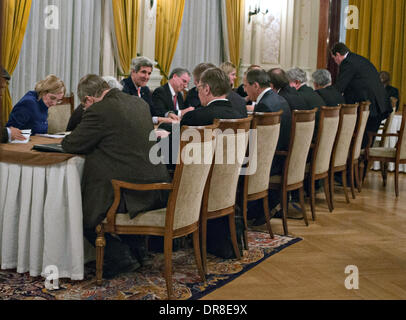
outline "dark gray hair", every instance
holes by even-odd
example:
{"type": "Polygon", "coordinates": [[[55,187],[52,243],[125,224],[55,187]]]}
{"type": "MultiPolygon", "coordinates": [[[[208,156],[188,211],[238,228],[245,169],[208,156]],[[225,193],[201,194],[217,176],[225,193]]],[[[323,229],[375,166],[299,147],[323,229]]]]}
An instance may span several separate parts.
{"type": "Polygon", "coordinates": [[[140,67],[151,67],[153,70],[153,62],[149,59],[145,57],[136,57],[138,58],[133,58],[131,62],[130,73],[133,69],[136,73],[137,72],[142,68],[140,67]]]}
{"type": "Polygon", "coordinates": [[[332,82],[331,74],[328,70],[324,69],[318,69],[312,74],[312,78],[314,83],[321,87],[324,87],[328,85],[332,82]]]}
{"type": "Polygon", "coordinates": [[[248,72],[246,76],[247,82],[251,85],[252,85],[256,82],[258,83],[261,88],[266,88],[270,87],[270,78],[268,74],[265,70],[261,69],[253,69],[248,72]]]}
{"type": "Polygon", "coordinates": [[[305,71],[299,68],[292,68],[286,72],[287,78],[288,76],[289,81],[298,81],[302,83],[306,83],[307,81],[307,75],[305,71]]]}
{"type": "Polygon", "coordinates": [[[97,75],[93,74],[88,74],[80,79],[78,86],[77,93],[79,98],[81,102],[84,102],[86,96],[96,97],[100,97],[105,90],[110,89],[110,88],[106,81],[101,77],[97,75]]]}
{"type": "Polygon", "coordinates": [[[228,75],[220,68],[214,67],[216,68],[210,68],[206,70],[201,74],[200,81],[201,84],[205,84],[209,86],[211,92],[214,97],[219,97],[225,95],[229,93],[231,89],[228,75]]]}
{"type": "Polygon", "coordinates": [[[270,81],[274,88],[274,89],[278,90],[283,88],[289,85],[289,81],[284,70],[280,68],[272,68],[267,72],[270,77],[270,81]]]}
{"type": "Polygon", "coordinates": [[[185,73],[187,73],[191,78],[191,74],[187,69],[183,68],[177,68],[173,69],[169,76],[169,79],[172,79],[175,74],[179,77],[180,77],[185,73]]]}

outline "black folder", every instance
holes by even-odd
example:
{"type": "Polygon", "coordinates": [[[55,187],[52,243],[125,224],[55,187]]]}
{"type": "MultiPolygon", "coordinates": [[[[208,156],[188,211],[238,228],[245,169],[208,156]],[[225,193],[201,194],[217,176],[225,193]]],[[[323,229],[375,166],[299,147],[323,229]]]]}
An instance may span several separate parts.
{"type": "Polygon", "coordinates": [[[57,143],[52,143],[54,144],[38,144],[34,145],[32,149],[35,150],[45,152],[53,152],[66,153],[63,149],[61,144],[57,143]]]}

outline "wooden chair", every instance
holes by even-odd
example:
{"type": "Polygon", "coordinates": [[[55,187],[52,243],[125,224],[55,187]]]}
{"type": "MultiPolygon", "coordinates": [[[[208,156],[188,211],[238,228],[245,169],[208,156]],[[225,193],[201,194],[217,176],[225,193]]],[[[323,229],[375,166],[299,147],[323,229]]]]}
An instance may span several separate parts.
{"type": "Polygon", "coordinates": [[[294,110],[292,113],[292,122],[290,140],[288,151],[276,151],[275,154],[283,156],[286,156],[283,173],[282,176],[278,175],[271,176],[269,187],[272,190],[281,190],[281,204],[283,212],[283,222],[284,234],[288,235],[287,217],[288,203],[287,193],[290,191],[299,189],[299,195],[301,208],[306,226],[308,225],[307,215],[305,210],[303,184],[305,173],[306,162],[312,140],[315,124],[315,116],[318,109],[317,107],[312,110],[294,110]]]}
{"type": "Polygon", "coordinates": [[[74,95],[71,91],[70,96],[65,96],[62,100],[62,102],[48,109],[48,134],[52,134],[66,131],[66,128],[74,109],[74,95]]]}
{"type": "Polygon", "coordinates": [[[332,153],[329,176],[330,180],[331,206],[334,210],[334,176],[336,172],[341,172],[343,186],[345,197],[348,204],[350,202],[347,191],[347,161],[349,157],[350,148],[357,120],[357,112],[359,104],[341,104],[340,117],[339,125],[332,153]]]}
{"type": "Polygon", "coordinates": [[[365,102],[361,102],[358,111],[357,121],[350,150],[350,156],[347,163],[350,172],[350,176],[351,190],[353,199],[355,199],[355,182],[357,183],[357,187],[359,192],[361,192],[361,178],[359,172],[359,160],[361,153],[361,148],[363,137],[370,112],[369,108],[370,104],[369,100],[365,102]]]}
{"type": "Polygon", "coordinates": [[[231,239],[235,255],[238,259],[242,258],[238,247],[235,220],[235,207],[237,188],[240,172],[247,148],[252,117],[240,119],[224,119],[218,120],[218,130],[216,146],[215,157],[213,168],[208,180],[209,186],[208,194],[204,194],[201,216],[201,221],[200,225],[201,229],[202,245],[202,254],[203,268],[207,274],[207,220],[216,219],[221,217],[228,216],[231,239]]]}
{"type": "Polygon", "coordinates": [[[168,296],[169,300],[173,297],[172,280],[172,251],[173,239],[193,233],[194,255],[201,279],[205,282],[205,276],[202,265],[199,238],[199,219],[203,195],[208,190],[206,184],[212,164],[215,145],[215,136],[203,129],[214,130],[216,125],[204,127],[193,127],[183,126],[181,132],[179,165],[177,164],[172,183],[135,184],[117,180],[112,180],[114,191],[114,201],[104,220],[96,229],[98,235],[96,241],[96,276],[98,285],[102,284],[103,258],[105,242],[104,232],[116,234],[132,234],[164,236],[165,275],[168,296]],[[117,210],[120,202],[121,189],[140,190],[171,190],[167,207],[138,214],[135,218],[131,219],[128,214],[118,214],[117,210]],[[193,139],[185,142],[185,137],[193,139]],[[195,141],[196,133],[199,141],[195,141]],[[196,157],[199,162],[192,161],[196,157]]]}
{"type": "Polygon", "coordinates": [[[406,141],[405,132],[406,110],[406,104],[403,109],[401,126],[399,132],[397,133],[378,134],[370,132],[368,133],[369,139],[370,144],[375,136],[381,136],[383,139],[389,136],[397,137],[398,138],[396,146],[394,148],[386,147],[374,147],[370,148],[368,143],[368,145],[366,149],[366,153],[368,162],[366,175],[368,173],[373,161],[378,161],[386,163],[391,162],[395,162],[395,193],[397,198],[399,195],[399,164],[406,163],[406,141]]]}
{"type": "Polygon", "coordinates": [[[329,171],[332,152],[338,128],[340,116],[340,106],[336,107],[323,107],[320,108],[320,112],[318,128],[316,140],[312,152],[312,156],[310,164],[309,178],[310,188],[310,202],[313,222],[316,218],[315,201],[316,196],[315,191],[315,181],[323,179],[324,183],[324,191],[330,213],[333,209],[331,202],[329,186],[329,171]]]}
{"type": "Polygon", "coordinates": [[[250,142],[249,147],[252,151],[253,159],[249,159],[250,168],[255,164],[256,168],[255,172],[251,176],[248,172],[244,177],[243,204],[243,214],[245,229],[245,248],[248,249],[248,244],[247,231],[248,227],[247,222],[247,203],[254,200],[263,199],[264,213],[267,226],[270,237],[274,238],[270,222],[270,217],[268,201],[269,180],[272,163],[279,138],[281,117],[283,111],[266,113],[255,112],[251,127],[251,134],[254,135],[250,142]]]}

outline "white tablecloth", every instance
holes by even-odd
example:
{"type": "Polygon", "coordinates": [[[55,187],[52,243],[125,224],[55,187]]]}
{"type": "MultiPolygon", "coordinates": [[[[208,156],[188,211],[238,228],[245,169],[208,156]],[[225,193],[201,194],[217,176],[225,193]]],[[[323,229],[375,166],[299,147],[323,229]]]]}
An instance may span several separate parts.
{"type": "MultiPolygon", "coordinates": [[[[402,115],[395,115],[392,121],[390,128],[388,129],[388,133],[397,133],[400,128],[402,119],[402,115]]],[[[395,147],[397,141],[397,137],[387,137],[385,141],[384,147],[395,147]]],[[[380,162],[376,161],[375,161],[372,168],[374,170],[380,170],[380,162]]],[[[406,165],[404,164],[400,164],[399,167],[399,171],[402,172],[406,172],[406,165]]],[[[395,163],[389,163],[388,166],[388,170],[390,171],[394,171],[395,167],[395,163]]],[[[377,137],[377,140],[380,141],[380,137],[377,137]]]]}
{"type": "Polygon", "coordinates": [[[61,163],[45,166],[30,166],[0,162],[0,261],[2,269],[16,268],[19,273],[29,272],[31,276],[45,276],[45,268],[50,265],[58,266],[59,278],[70,278],[74,280],[82,280],[84,275],[84,248],[82,218],[82,207],[80,183],[85,159],[78,157],[74,157],[61,163]]]}

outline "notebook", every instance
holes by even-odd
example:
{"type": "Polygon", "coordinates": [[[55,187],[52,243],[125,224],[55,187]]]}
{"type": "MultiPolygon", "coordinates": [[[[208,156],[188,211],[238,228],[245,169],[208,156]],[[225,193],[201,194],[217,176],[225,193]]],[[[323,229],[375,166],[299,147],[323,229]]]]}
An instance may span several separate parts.
{"type": "Polygon", "coordinates": [[[62,145],[57,143],[52,143],[54,144],[38,144],[34,145],[32,149],[35,150],[45,152],[56,152],[65,153],[65,152],[62,147],[62,145]]]}

